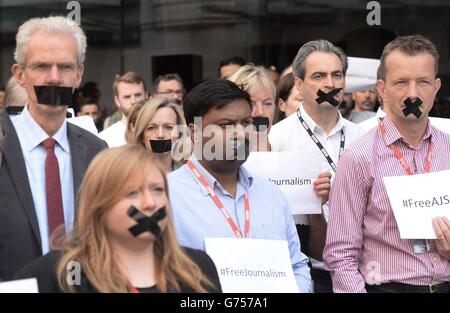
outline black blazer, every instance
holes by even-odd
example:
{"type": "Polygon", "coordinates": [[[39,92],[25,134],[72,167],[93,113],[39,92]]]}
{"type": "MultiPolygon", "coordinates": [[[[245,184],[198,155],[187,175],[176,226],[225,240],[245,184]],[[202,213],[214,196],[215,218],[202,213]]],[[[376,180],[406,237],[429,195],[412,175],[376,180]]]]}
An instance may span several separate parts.
{"type": "MultiPolygon", "coordinates": [[[[38,282],[39,293],[59,293],[63,291],[59,288],[56,272],[59,261],[62,256],[61,252],[51,252],[37,259],[32,262],[24,268],[16,275],[15,279],[36,278],[38,282]]],[[[222,292],[217,270],[211,258],[206,253],[202,251],[184,247],[184,250],[191,260],[195,262],[202,272],[210,281],[215,287],[205,286],[208,292],[214,292],[212,293],[222,292]]],[[[80,286],[76,287],[77,292],[84,293],[97,293],[96,289],[87,281],[83,273],[81,273],[80,286]]],[[[140,292],[145,292],[158,293],[161,291],[155,286],[149,288],[139,289],[140,292]]],[[[181,293],[191,293],[194,291],[187,286],[180,284],[181,293]]],[[[169,287],[169,292],[174,292],[174,290],[169,287]]]]}
{"type": "MultiPolygon", "coordinates": [[[[2,163],[0,167],[0,279],[9,280],[25,265],[42,255],[41,248],[41,241],[38,222],[21,147],[17,134],[9,116],[3,111],[0,115],[0,124],[4,131],[4,137],[0,142],[0,149],[3,154],[2,163]]],[[[92,159],[98,152],[107,147],[106,143],[94,135],[70,123],[67,123],[67,133],[71,154],[75,198],[87,167],[92,159]]]]}

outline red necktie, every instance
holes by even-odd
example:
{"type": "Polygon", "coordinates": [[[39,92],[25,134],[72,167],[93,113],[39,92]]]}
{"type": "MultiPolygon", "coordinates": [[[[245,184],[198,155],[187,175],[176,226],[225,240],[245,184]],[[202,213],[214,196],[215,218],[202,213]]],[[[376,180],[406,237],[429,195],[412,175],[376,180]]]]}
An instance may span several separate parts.
{"type": "Polygon", "coordinates": [[[49,232],[49,237],[53,232],[59,225],[64,224],[64,217],[62,200],[62,196],[59,170],[58,161],[56,156],[54,152],[55,142],[54,138],[49,138],[43,141],[43,145],[47,152],[45,163],[45,172],[46,194],[47,209],[49,232]]]}

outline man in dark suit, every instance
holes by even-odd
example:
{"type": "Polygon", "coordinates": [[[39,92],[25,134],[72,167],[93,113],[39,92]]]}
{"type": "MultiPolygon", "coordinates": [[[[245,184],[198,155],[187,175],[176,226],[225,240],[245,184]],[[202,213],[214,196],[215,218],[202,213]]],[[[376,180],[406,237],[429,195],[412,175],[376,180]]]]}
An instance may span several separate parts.
{"type": "Polygon", "coordinates": [[[62,234],[70,233],[75,217],[75,199],[85,171],[92,158],[101,150],[106,148],[106,143],[84,130],[65,121],[67,107],[61,87],[70,87],[65,91],[78,87],[82,78],[86,44],[86,38],[80,27],[72,20],[63,17],[34,18],[21,25],[16,36],[15,63],[11,69],[18,83],[27,90],[28,102],[21,115],[10,118],[5,112],[0,114],[0,122],[4,135],[0,142],[2,157],[0,169],[0,279],[9,280],[25,265],[41,255],[47,253],[53,247],[52,240],[57,230],[63,230],[62,234]],[[36,92],[35,86],[41,86],[42,94],[36,92]]]}

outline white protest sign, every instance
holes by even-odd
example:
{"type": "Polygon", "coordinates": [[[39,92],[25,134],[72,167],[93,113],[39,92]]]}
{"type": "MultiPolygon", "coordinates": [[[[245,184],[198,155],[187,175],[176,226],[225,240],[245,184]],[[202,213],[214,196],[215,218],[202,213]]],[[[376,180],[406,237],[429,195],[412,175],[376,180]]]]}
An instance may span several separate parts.
{"type": "Polygon", "coordinates": [[[97,136],[98,136],[98,131],[95,125],[93,118],[90,116],[78,116],[80,117],[76,117],[68,118],[67,121],[68,122],[86,130],[97,136]]]}
{"type": "Polygon", "coordinates": [[[243,165],[251,173],[267,179],[279,187],[286,197],[292,214],[321,214],[321,200],[316,195],[313,189],[313,182],[321,171],[321,155],[318,155],[317,150],[312,150],[285,152],[251,152],[247,160],[243,165]]]}
{"type": "Polygon", "coordinates": [[[38,293],[38,286],[36,278],[28,278],[30,279],[14,280],[15,281],[0,282],[0,293],[38,293]]]}
{"type": "Polygon", "coordinates": [[[431,125],[446,133],[450,134],[450,119],[446,118],[430,117],[429,118],[431,125]]]}
{"type": "Polygon", "coordinates": [[[205,238],[205,245],[207,254],[211,257],[215,264],[218,272],[223,292],[230,293],[295,293],[299,292],[292,267],[287,241],[279,240],[245,239],[231,238],[205,238]]]}
{"type": "Polygon", "coordinates": [[[346,83],[344,92],[348,93],[353,92],[359,91],[374,90],[375,88],[377,77],[377,70],[380,63],[380,59],[374,59],[354,57],[348,57],[348,67],[346,75],[346,83]]]}
{"type": "Polygon", "coordinates": [[[384,177],[384,182],[389,199],[400,233],[401,239],[436,239],[432,224],[432,217],[445,216],[450,218],[450,190],[449,185],[450,169],[444,171],[404,176],[392,177],[384,177]]]}

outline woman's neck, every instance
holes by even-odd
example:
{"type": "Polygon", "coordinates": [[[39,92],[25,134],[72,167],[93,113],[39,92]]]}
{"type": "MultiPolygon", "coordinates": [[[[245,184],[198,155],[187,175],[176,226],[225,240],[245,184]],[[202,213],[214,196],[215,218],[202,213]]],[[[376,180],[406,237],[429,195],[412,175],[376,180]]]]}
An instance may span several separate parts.
{"type": "Polygon", "coordinates": [[[126,276],[133,287],[140,288],[150,287],[156,284],[157,280],[156,270],[157,266],[153,248],[153,244],[149,244],[136,246],[117,244],[111,244],[120,270],[126,276]]]}
{"type": "Polygon", "coordinates": [[[170,152],[166,152],[168,153],[153,153],[153,154],[157,160],[158,159],[161,163],[166,171],[166,173],[170,173],[173,169],[172,170],[173,160],[170,152]]]}

